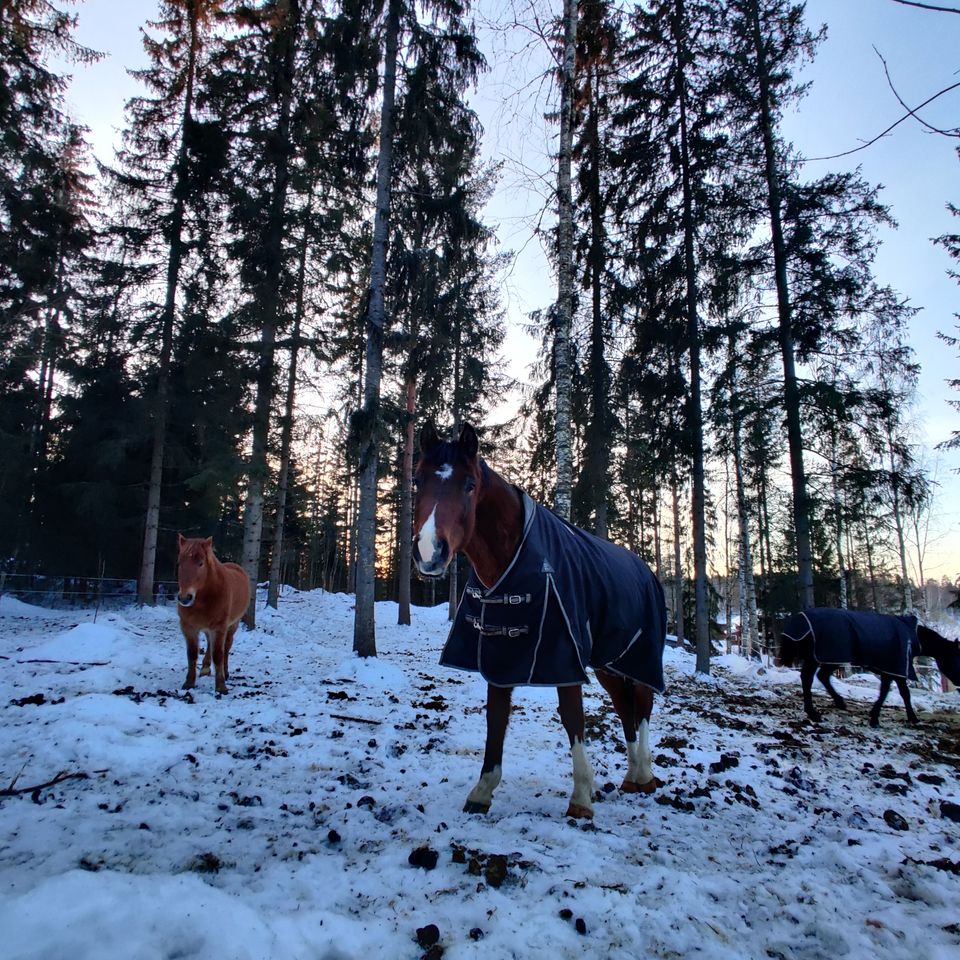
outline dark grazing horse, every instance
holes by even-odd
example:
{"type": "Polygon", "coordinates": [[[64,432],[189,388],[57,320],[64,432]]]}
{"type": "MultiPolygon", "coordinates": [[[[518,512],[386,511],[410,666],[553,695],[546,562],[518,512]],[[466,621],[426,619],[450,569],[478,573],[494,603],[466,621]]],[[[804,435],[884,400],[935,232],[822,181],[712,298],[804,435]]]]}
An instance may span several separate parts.
{"type": "Polygon", "coordinates": [[[584,748],[585,727],[581,687],[589,664],[610,696],[623,727],[629,764],[621,791],[652,793],[658,784],[651,767],[649,724],[655,691],[663,691],[662,659],[666,630],[666,612],[662,587],[644,562],[629,551],[577,529],[536,503],[490,468],[478,454],[478,439],[473,427],[465,424],[456,442],[442,442],[431,424],[420,435],[420,457],[415,474],[414,559],[422,576],[440,577],[459,550],[469,559],[473,567],[440,661],[447,666],[479,672],[487,680],[486,747],[479,780],[467,797],[465,812],[486,813],[500,779],[504,741],[515,685],[545,685],[557,687],[560,717],[571,746],[574,787],[566,815],[579,818],[593,816],[593,773],[584,748]]]}
{"type": "Polygon", "coordinates": [[[212,538],[187,538],[178,533],[178,611],[181,629],[186,641],[188,668],[183,688],[190,689],[196,685],[196,663],[201,631],[206,634],[206,650],[200,676],[210,675],[211,656],[214,664],[216,691],[221,694],[229,692],[226,684],[229,674],[229,656],[239,622],[246,614],[250,597],[250,578],[242,567],[234,563],[221,563],[213,553],[212,538]]]}
{"type": "Polygon", "coordinates": [[[853,663],[880,674],[880,694],[870,711],[870,725],[878,728],[880,712],[892,683],[896,683],[904,704],[908,722],[916,723],[918,719],[912,706],[907,679],[916,679],[912,661],[918,656],[933,657],[943,675],[956,684],[960,684],[960,641],[947,639],[917,621],[916,617],[824,608],[812,608],[791,616],[782,628],[781,661],[786,666],[800,665],[805,713],[816,722],[823,717],[813,706],[812,693],[813,677],[817,676],[839,709],[846,709],[846,703],[831,684],[831,675],[840,664],[853,663]]]}

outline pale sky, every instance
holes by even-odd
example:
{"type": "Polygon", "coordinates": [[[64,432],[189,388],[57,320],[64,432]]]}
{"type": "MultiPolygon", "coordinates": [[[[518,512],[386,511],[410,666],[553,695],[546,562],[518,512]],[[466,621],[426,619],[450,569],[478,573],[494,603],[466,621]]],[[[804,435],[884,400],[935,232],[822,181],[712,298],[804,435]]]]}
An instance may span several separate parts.
{"type": "MultiPolygon", "coordinates": [[[[787,118],[785,132],[805,157],[839,154],[872,138],[902,115],[873,47],[885,56],[900,96],[912,107],[960,79],[960,16],[909,8],[888,0],[807,0],[808,23],[828,23],[828,38],[804,77],[814,85],[795,116],[787,118]]],[[[929,238],[960,229],[960,222],[945,211],[948,200],[960,205],[960,163],[955,152],[959,141],[932,134],[910,119],[881,141],[850,157],[808,165],[812,175],[861,165],[866,180],[885,185],[880,198],[889,205],[900,228],[884,231],[875,274],[921,309],[912,326],[912,343],[922,367],[917,415],[928,448],[960,427],[960,415],[946,401],[960,396],[943,383],[949,377],[960,377],[960,357],[936,338],[936,331],[954,332],[954,313],[960,312],[960,286],[945,275],[951,261],[929,238]]],[[[556,135],[540,118],[545,90],[533,78],[542,67],[543,57],[535,44],[532,52],[485,76],[475,102],[486,129],[485,156],[512,161],[487,212],[504,248],[522,252],[503,286],[511,331],[507,347],[515,375],[524,379],[523,364],[533,358],[535,347],[519,328],[531,310],[546,307],[555,295],[554,281],[531,223],[552,181],[545,137],[556,135]],[[530,172],[526,182],[519,181],[520,166],[530,172]]],[[[81,14],[76,39],[109,55],[95,66],[76,66],[68,101],[75,118],[89,126],[96,155],[107,161],[119,139],[125,100],[137,90],[126,69],[144,63],[138,28],[156,12],[156,0],[89,0],[69,5],[81,14]]],[[[930,545],[925,574],[954,577],[960,572],[960,477],[960,455],[929,452],[927,456],[941,460],[935,472],[942,487],[933,512],[938,541],[930,545]]],[[[949,93],[920,113],[929,122],[940,127],[960,126],[960,92],[949,93]]],[[[502,49],[521,47],[530,37],[516,30],[505,36],[481,30],[487,60],[503,62],[502,49]]],[[[484,0],[478,20],[483,26],[482,10],[500,10],[511,0],[484,0]]]]}

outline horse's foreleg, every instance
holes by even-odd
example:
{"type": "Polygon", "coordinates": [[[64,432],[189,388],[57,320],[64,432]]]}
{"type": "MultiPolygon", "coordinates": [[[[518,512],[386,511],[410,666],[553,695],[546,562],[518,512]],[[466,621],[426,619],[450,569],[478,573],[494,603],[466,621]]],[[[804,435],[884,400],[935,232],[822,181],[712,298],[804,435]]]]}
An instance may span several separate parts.
{"type": "Polygon", "coordinates": [[[887,697],[893,678],[891,674],[880,674],[880,692],[877,700],[871,709],[869,717],[869,722],[870,726],[875,728],[879,727],[879,718],[881,709],[887,697]]]}
{"type": "Polygon", "coordinates": [[[812,684],[817,668],[817,663],[811,658],[802,660],[801,673],[801,679],[804,707],[805,712],[810,719],[816,722],[820,721],[822,717],[821,713],[814,708],[812,694],[812,684]]]}
{"type": "Polygon", "coordinates": [[[831,681],[831,676],[835,668],[833,665],[822,665],[817,672],[817,677],[820,681],[831,697],[836,707],[842,710],[846,710],[846,704],[844,699],[834,688],[831,681]]]}
{"type": "Polygon", "coordinates": [[[574,786],[566,816],[577,818],[593,818],[593,771],[586,754],[584,742],[585,736],[585,726],[582,699],[582,689],[580,685],[558,687],[559,710],[562,723],[569,738],[573,767],[574,786]]]}
{"type": "Polygon", "coordinates": [[[484,758],[479,780],[469,794],[463,809],[469,813],[486,813],[490,807],[494,791],[500,782],[502,773],[502,761],[504,741],[510,713],[512,693],[512,687],[497,687],[488,683],[486,714],[487,732],[484,758]]]}
{"type": "Polygon", "coordinates": [[[218,628],[214,633],[212,644],[213,648],[212,654],[214,666],[216,691],[221,694],[229,693],[226,683],[226,631],[218,628]]]}
{"type": "Polygon", "coordinates": [[[199,633],[182,628],[186,642],[187,658],[187,673],[186,678],[182,686],[183,689],[188,690],[194,688],[196,684],[196,664],[199,648],[199,633]]]}

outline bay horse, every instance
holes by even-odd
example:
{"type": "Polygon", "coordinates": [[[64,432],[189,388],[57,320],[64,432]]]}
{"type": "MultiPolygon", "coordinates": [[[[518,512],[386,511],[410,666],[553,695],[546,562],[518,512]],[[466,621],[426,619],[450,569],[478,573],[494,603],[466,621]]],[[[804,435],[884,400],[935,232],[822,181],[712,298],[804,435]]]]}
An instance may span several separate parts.
{"type": "Polygon", "coordinates": [[[229,692],[226,684],[229,674],[229,655],[239,622],[246,614],[250,598],[250,580],[243,568],[232,562],[221,563],[213,553],[212,538],[187,538],[178,532],[178,612],[181,629],[186,641],[187,655],[187,675],[182,689],[190,689],[196,686],[196,664],[199,647],[199,635],[202,631],[206,637],[206,649],[200,676],[209,676],[211,656],[215,667],[216,691],[221,694],[229,692]]]}
{"type": "Polygon", "coordinates": [[[782,627],[781,661],[785,666],[800,665],[805,713],[814,721],[820,721],[823,715],[813,706],[812,687],[814,675],[820,680],[838,709],[846,710],[846,702],[832,685],[831,676],[840,664],[851,663],[864,667],[880,675],[879,696],[869,712],[870,727],[878,728],[880,712],[894,681],[902,697],[908,723],[918,723],[918,717],[913,709],[907,679],[916,679],[912,661],[918,656],[933,657],[943,675],[956,684],[960,684],[960,640],[948,640],[910,615],[904,616],[824,608],[812,608],[791,616],[782,627]]]}
{"type": "Polygon", "coordinates": [[[628,764],[621,792],[651,794],[659,784],[652,770],[649,727],[655,692],[663,692],[662,657],[667,627],[663,589],[646,564],[633,553],[578,529],[536,503],[488,466],[478,454],[478,436],[471,425],[464,425],[456,441],[442,441],[430,423],[420,433],[420,454],[414,477],[414,560],[422,576],[441,577],[459,551],[473,566],[440,661],[445,665],[478,672],[487,680],[485,752],[478,781],[466,797],[465,812],[486,814],[501,778],[503,750],[514,687],[522,685],[556,686],[561,721],[569,740],[573,767],[573,789],[566,816],[583,819],[593,817],[593,771],[586,754],[582,689],[588,664],[611,698],[625,735],[628,764]]]}

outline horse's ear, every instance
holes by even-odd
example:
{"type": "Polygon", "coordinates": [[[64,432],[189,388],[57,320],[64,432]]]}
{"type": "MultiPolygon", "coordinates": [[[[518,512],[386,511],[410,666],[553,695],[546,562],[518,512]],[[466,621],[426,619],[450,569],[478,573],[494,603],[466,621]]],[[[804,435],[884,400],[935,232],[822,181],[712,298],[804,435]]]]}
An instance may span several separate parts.
{"type": "Polygon", "coordinates": [[[208,537],[203,540],[202,544],[205,551],[212,552],[213,537],[208,537]]]}
{"type": "Polygon", "coordinates": [[[440,440],[433,422],[428,422],[421,430],[419,441],[421,453],[427,453],[439,444],[440,440]]]}
{"type": "Polygon", "coordinates": [[[478,437],[474,429],[469,423],[465,423],[461,430],[459,438],[459,445],[463,454],[467,457],[468,460],[472,460],[477,456],[479,445],[478,437]]]}
{"type": "Polygon", "coordinates": [[[179,531],[177,535],[178,539],[178,548],[181,549],[187,538],[181,533],[179,531]]]}

